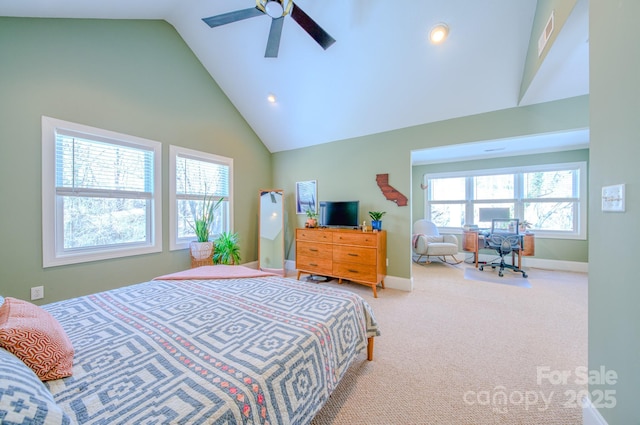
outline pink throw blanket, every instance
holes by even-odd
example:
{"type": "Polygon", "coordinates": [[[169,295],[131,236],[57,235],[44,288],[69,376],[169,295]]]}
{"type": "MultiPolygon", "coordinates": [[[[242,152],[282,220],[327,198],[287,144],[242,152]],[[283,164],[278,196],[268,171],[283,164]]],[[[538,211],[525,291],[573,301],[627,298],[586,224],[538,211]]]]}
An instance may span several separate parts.
{"type": "Polygon", "coordinates": [[[246,278],[270,276],[276,276],[276,273],[265,272],[261,270],[253,269],[244,266],[220,265],[209,265],[186,270],[165,275],[154,278],[153,280],[198,280],[219,279],[242,278],[246,278]]]}
{"type": "Polygon", "coordinates": [[[417,249],[418,247],[418,241],[421,236],[427,236],[423,234],[414,234],[412,238],[412,244],[414,249],[417,249]]]}

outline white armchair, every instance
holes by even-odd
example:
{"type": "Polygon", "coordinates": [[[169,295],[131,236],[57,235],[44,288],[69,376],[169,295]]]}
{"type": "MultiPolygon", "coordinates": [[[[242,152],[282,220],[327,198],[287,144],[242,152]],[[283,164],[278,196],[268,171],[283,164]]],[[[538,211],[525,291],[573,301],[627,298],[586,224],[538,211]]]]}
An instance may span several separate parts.
{"type": "Polygon", "coordinates": [[[413,227],[412,248],[414,254],[412,259],[419,264],[422,257],[426,257],[426,263],[431,263],[429,256],[435,256],[440,258],[444,262],[450,264],[458,264],[463,260],[458,260],[455,256],[459,249],[457,237],[453,235],[440,235],[436,225],[431,221],[420,219],[415,222],[413,227]],[[450,256],[453,258],[453,263],[449,263],[445,257],[450,256]]]}

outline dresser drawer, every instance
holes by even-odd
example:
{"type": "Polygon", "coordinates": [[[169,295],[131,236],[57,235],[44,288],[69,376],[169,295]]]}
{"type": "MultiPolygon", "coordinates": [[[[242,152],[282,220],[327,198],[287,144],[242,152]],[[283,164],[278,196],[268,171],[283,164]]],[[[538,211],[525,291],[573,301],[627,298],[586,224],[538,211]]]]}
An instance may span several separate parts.
{"type": "Polygon", "coordinates": [[[296,240],[314,241],[319,242],[323,242],[332,243],[332,232],[327,232],[320,230],[298,229],[296,231],[296,240]]]}
{"type": "Polygon", "coordinates": [[[301,255],[313,258],[319,258],[332,259],[332,245],[330,244],[298,240],[296,243],[296,257],[301,255]]]}
{"type": "Polygon", "coordinates": [[[377,275],[375,265],[369,265],[357,263],[341,262],[333,262],[333,275],[349,280],[374,283],[377,283],[377,275]]]}
{"type": "Polygon", "coordinates": [[[358,232],[336,232],[333,236],[333,243],[339,244],[356,245],[373,247],[377,247],[377,234],[372,233],[358,232]]]}
{"type": "Polygon", "coordinates": [[[377,299],[377,286],[381,285],[384,289],[384,280],[386,273],[386,231],[382,230],[377,232],[365,232],[349,229],[323,228],[297,228],[296,233],[296,265],[299,280],[302,273],[343,279],[371,287],[374,295],[377,299]]]}
{"type": "Polygon", "coordinates": [[[329,258],[319,258],[307,255],[297,255],[296,262],[296,268],[313,274],[332,274],[332,260],[329,258]]]}
{"type": "Polygon", "coordinates": [[[333,260],[341,262],[351,262],[369,265],[375,265],[377,252],[375,248],[370,248],[357,246],[339,245],[333,245],[333,260]]]}

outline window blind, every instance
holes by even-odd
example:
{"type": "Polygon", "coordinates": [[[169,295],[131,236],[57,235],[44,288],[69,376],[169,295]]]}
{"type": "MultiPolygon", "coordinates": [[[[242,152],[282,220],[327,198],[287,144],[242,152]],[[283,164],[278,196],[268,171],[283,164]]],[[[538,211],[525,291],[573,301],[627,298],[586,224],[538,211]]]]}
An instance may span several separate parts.
{"type": "MultiPolygon", "coordinates": [[[[62,132],[57,132],[56,137],[56,151],[55,155],[56,177],[56,188],[59,193],[88,193],[93,191],[102,192],[133,192],[151,194],[153,190],[153,150],[130,146],[113,141],[93,140],[62,132]]],[[[106,193],[99,196],[108,196],[106,193]]]]}
{"type": "Polygon", "coordinates": [[[178,155],[176,158],[176,195],[189,195],[201,197],[206,194],[218,197],[229,197],[229,165],[217,162],[191,158],[187,156],[178,155]]]}

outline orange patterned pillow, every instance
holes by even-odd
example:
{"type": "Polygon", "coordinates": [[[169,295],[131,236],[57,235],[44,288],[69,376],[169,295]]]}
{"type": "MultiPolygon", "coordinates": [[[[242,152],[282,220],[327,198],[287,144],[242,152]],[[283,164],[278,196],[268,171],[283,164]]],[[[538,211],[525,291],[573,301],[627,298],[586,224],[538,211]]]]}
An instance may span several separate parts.
{"type": "Polygon", "coordinates": [[[31,303],[16,298],[6,297],[0,308],[0,346],[12,353],[19,358],[36,373],[39,378],[43,381],[71,376],[74,351],[72,344],[61,325],[50,313],[31,303]]]}

